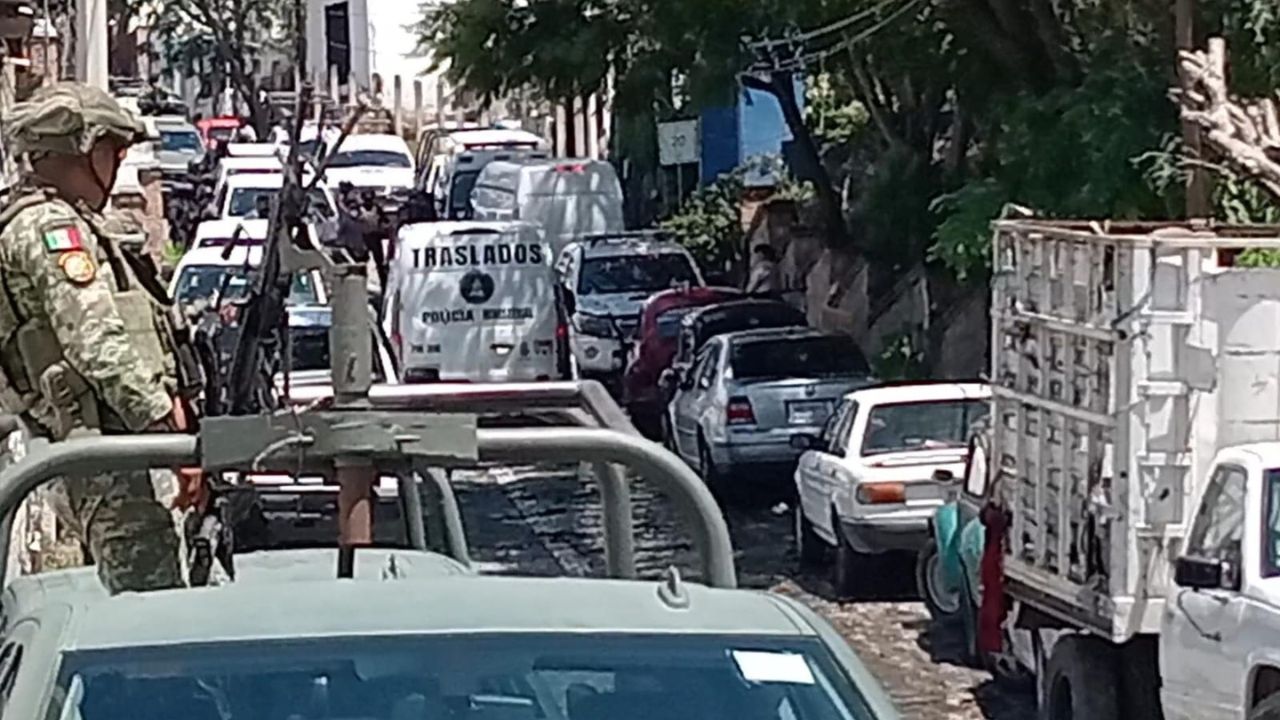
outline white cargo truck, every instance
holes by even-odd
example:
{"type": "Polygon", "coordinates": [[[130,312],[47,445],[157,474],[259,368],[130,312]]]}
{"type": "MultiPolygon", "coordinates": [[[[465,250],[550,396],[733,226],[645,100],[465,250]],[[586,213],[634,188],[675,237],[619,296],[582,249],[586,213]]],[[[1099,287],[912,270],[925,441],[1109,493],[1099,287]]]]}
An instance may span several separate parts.
{"type": "Polygon", "coordinates": [[[1280,354],[1280,270],[1233,267],[1231,259],[1240,247],[1280,248],[1280,228],[1258,228],[1009,220],[996,223],[992,289],[993,493],[1007,514],[1003,562],[1004,587],[1022,644],[1031,650],[1022,660],[1036,676],[1041,718],[1052,720],[1263,718],[1280,683],[1280,589],[1280,568],[1270,572],[1280,548],[1280,354]]]}

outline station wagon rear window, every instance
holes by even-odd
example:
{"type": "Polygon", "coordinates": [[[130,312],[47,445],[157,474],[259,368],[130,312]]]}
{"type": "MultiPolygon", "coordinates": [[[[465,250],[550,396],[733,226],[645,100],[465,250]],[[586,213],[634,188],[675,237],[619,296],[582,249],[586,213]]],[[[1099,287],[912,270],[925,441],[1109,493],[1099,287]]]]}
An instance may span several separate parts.
{"type": "Polygon", "coordinates": [[[873,407],[869,414],[862,447],[862,456],[896,452],[967,447],[971,425],[988,413],[988,402],[974,399],[883,404],[873,407]]]}
{"type": "Polygon", "coordinates": [[[401,718],[450,718],[454,720],[716,720],[872,720],[874,716],[863,696],[817,640],[701,635],[524,634],[361,636],[78,652],[67,654],[56,697],[79,697],[79,714],[61,714],[86,720],[276,720],[290,717],[389,720],[401,718]]]}
{"type": "Polygon", "coordinates": [[[870,370],[866,359],[850,337],[830,337],[786,338],[735,342],[732,349],[731,362],[734,378],[738,380],[868,374],[870,370]]]}

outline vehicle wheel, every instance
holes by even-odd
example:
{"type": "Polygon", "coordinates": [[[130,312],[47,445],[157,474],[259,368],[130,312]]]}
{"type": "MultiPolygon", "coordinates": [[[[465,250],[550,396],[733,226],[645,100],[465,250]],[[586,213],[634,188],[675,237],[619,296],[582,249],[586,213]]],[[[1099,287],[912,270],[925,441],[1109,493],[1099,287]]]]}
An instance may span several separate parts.
{"type": "Polygon", "coordinates": [[[945,570],[936,540],[931,538],[917,554],[916,571],[916,582],[918,591],[924,601],[929,612],[935,621],[946,621],[953,620],[961,608],[961,589],[948,587],[945,570]]]}
{"type": "Polygon", "coordinates": [[[1265,698],[1250,710],[1246,720],[1280,720],[1280,692],[1277,692],[1265,698]]]}
{"type": "Polygon", "coordinates": [[[865,567],[868,556],[858,552],[851,546],[840,528],[839,518],[833,514],[833,531],[835,535],[836,543],[835,558],[832,571],[832,583],[836,598],[843,599],[851,597],[858,591],[860,576],[865,567]]]}
{"type": "Polygon", "coordinates": [[[723,496],[726,489],[726,484],[720,471],[716,466],[708,446],[704,439],[698,438],[699,475],[707,486],[718,498],[723,500],[723,496]]]}
{"type": "Polygon", "coordinates": [[[1042,679],[1044,692],[1039,715],[1042,720],[1118,720],[1119,716],[1117,667],[1114,648],[1099,639],[1077,635],[1065,635],[1054,644],[1047,659],[1042,679]]]}
{"type": "Polygon", "coordinates": [[[797,501],[794,512],[795,520],[795,541],[801,570],[809,569],[821,565],[827,556],[828,545],[817,534],[799,503],[797,501]]]}

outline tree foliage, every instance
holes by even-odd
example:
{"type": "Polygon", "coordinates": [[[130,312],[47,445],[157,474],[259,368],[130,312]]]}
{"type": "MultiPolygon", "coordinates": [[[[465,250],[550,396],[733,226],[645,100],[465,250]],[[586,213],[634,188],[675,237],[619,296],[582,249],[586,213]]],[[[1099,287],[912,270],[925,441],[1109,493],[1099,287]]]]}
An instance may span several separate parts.
{"type": "Polygon", "coordinates": [[[747,178],[770,174],[776,183],[772,199],[804,202],[812,198],[812,187],[792,177],[778,157],[758,157],[731,173],[722,176],[714,182],[695,191],[673,216],[663,222],[662,227],[670,232],[689,249],[702,267],[723,271],[744,259],[745,251],[741,210],[741,202],[747,178]]]}
{"type": "Polygon", "coordinates": [[[152,36],[159,39],[159,53],[171,64],[189,75],[204,78],[216,93],[221,79],[226,77],[247,105],[252,123],[260,134],[265,133],[268,122],[267,109],[258,97],[263,69],[261,63],[265,50],[272,47],[290,50],[288,39],[295,35],[294,3],[290,0],[163,0],[157,4],[152,36]]]}
{"type": "MultiPolygon", "coordinates": [[[[802,45],[809,90],[808,116],[801,119],[835,182],[815,188],[836,196],[860,251],[891,273],[918,262],[940,263],[965,283],[985,281],[991,221],[1011,201],[1049,217],[1161,218],[1181,214],[1185,176],[1169,140],[1179,134],[1177,109],[1167,98],[1175,67],[1173,15],[1166,0],[760,0],[459,0],[428,13],[420,27],[424,42],[464,85],[492,98],[518,87],[533,87],[549,98],[573,97],[598,89],[612,76],[618,114],[664,117],[683,103],[714,102],[745,82],[768,83],[769,75],[744,75],[760,57],[743,39],[778,38],[854,16],[836,32],[817,35],[802,45]]],[[[1225,34],[1231,46],[1232,90],[1248,95],[1271,94],[1280,84],[1280,10],[1273,0],[1200,0],[1198,24],[1202,34],[1225,34]]],[[[1215,208],[1224,219],[1269,217],[1270,205],[1246,177],[1223,177],[1215,187],[1215,208]]],[[[727,218],[724,184],[696,195],[678,219],[702,238],[732,234],[729,223],[692,218],[727,218]]]]}

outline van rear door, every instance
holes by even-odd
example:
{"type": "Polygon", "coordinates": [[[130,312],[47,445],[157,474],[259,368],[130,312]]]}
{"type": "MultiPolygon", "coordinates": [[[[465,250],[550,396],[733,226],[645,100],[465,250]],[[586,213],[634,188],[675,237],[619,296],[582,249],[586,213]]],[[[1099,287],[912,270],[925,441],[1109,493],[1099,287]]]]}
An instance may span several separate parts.
{"type": "Polygon", "coordinates": [[[431,245],[406,248],[407,275],[401,283],[402,332],[405,336],[405,379],[482,382],[550,380],[558,376],[557,330],[559,315],[551,252],[536,226],[514,223],[506,229],[466,227],[438,236],[431,245]]]}

